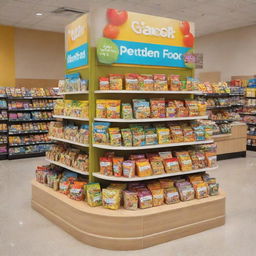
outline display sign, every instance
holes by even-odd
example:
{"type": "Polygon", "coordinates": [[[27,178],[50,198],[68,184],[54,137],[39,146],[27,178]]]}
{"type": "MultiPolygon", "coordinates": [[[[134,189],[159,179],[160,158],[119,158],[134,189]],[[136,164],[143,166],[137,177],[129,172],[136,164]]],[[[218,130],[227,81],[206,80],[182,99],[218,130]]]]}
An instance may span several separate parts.
{"type": "Polygon", "coordinates": [[[70,24],[66,26],[65,31],[65,41],[66,63],[66,68],[69,69],[78,68],[83,66],[88,65],[88,34],[87,15],[85,14],[70,24]]]}
{"type": "Polygon", "coordinates": [[[124,11],[119,11],[115,9],[107,9],[106,13],[107,23],[103,30],[103,37],[97,40],[97,53],[98,59],[101,63],[110,64],[116,63],[123,64],[148,65],[158,66],[181,67],[187,67],[184,61],[183,55],[193,50],[194,40],[194,24],[186,21],[180,21],[172,19],[142,14],[124,11]]]}

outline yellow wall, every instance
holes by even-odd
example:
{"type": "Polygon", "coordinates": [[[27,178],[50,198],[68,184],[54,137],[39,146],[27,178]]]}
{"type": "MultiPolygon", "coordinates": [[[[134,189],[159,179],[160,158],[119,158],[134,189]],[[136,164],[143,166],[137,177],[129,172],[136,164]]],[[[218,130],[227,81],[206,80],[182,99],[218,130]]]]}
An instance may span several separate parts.
{"type": "Polygon", "coordinates": [[[0,25],[0,86],[15,86],[15,63],[14,44],[14,29],[13,27],[5,26],[0,25]]]}

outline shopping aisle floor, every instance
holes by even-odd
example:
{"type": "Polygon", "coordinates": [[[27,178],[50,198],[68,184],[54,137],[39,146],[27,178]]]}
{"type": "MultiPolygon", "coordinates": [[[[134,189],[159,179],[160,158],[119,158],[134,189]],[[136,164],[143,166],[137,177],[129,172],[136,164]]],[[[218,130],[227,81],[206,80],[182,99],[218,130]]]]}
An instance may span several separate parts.
{"type": "Polygon", "coordinates": [[[31,188],[30,182],[34,176],[34,172],[36,165],[45,164],[44,158],[40,158],[6,161],[0,161],[0,256],[67,256],[71,255],[80,256],[129,256],[133,255],[146,256],[154,255],[169,256],[191,256],[189,255],[204,256],[220,255],[224,256],[249,255],[254,255],[256,251],[256,202],[255,198],[256,192],[256,153],[252,152],[248,152],[247,158],[242,158],[231,160],[227,160],[219,162],[220,168],[211,174],[216,177],[227,194],[226,215],[226,224],[224,226],[153,247],[138,251],[111,251],[94,248],[79,242],[46,219],[35,211],[30,208],[31,188]]]}

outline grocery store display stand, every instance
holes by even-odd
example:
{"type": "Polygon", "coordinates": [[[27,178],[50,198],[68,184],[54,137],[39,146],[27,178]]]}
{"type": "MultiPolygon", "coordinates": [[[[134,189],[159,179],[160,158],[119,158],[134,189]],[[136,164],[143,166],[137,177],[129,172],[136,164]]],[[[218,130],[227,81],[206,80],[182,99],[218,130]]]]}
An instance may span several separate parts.
{"type": "MultiPolygon", "coordinates": [[[[196,233],[225,224],[225,196],[223,192],[216,196],[212,196],[204,199],[188,201],[172,205],[166,205],[145,209],[139,209],[135,211],[129,211],[122,208],[114,211],[106,209],[102,207],[89,207],[86,202],[78,202],[70,199],[66,196],[51,189],[33,180],[32,183],[32,207],[54,223],[79,240],[87,244],[100,248],[116,250],[133,250],[145,248],[196,233]]],[[[68,73],[79,72],[82,79],[89,79],[89,91],[86,96],[74,94],[68,96],[74,99],[89,99],[89,116],[90,134],[92,134],[92,125],[95,120],[95,103],[96,99],[120,99],[124,101],[128,101],[134,98],[143,96],[144,98],[155,97],[159,96],[163,97],[184,99],[187,93],[167,92],[154,92],[150,93],[141,91],[125,93],[122,91],[115,91],[115,93],[111,93],[104,91],[99,91],[98,84],[98,77],[110,74],[121,74],[130,73],[153,74],[157,73],[166,74],[179,74],[183,79],[193,75],[193,70],[186,68],[177,68],[125,65],[104,65],[97,62],[96,55],[96,51],[95,47],[89,46],[89,65],[83,67],[79,69],[69,70],[68,73]]],[[[117,148],[105,145],[93,144],[93,139],[90,135],[90,142],[84,150],[88,150],[89,154],[89,181],[98,181],[104,184],[114,181],[128,181],[126,179],[110,176],[105,177],[99,173],[99,159],[106,150],[116,151],[126,153],[133,152],[134,148],[127,148],[123,147],[117,148]]],[[[165,147],[170,148],[174,146],[179,147],[187,143],[180,143],[182,144],[159,145],[137,148],[136,152],[142,152],[149,151],[153,148],[160,148],[165,147]]],[[[194,170],[190,173],[201,173],[215,169],[213,167],[200,170],[194,170]]],[[[114,125],[122,125],[121,119],[114,125]]],[[[213,142],[210,140],[201,142],[201,144],[213,142]]],[[[189,92],[189,95],[197,94],[199,92],[189,92]]],[[[180,173],[174,173],[168,176],[180,175],[180,173]]],[[[145,177],[138,180],[146,180],[150,177],[145,177]]],[[[75,146],[70,140],[67,144],[75,146]]],[[[160,177],[157,176],[150,176],[151,179],[160,177]]],[[[196,144],[200,143],[191,143],[191,145],[196,144]]],[[[137,123],[134,119],[133,123],[137,123]]],[[[72,168],[64,166],[68,169],[72,168]]],[[[127,182],[135,180],[131,179],[127,182]]]]}

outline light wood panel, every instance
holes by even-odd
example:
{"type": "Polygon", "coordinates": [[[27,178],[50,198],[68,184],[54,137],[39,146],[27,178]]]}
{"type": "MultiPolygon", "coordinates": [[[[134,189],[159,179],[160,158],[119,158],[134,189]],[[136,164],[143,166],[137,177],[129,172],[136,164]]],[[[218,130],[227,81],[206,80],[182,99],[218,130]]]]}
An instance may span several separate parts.
{"type": "Polygon", "coordinates": [[[58,87],[58,80],[56,79],[30,79],[16,78],[16,87],[21,88],[21,87],[30,88],[43,88],[58,87]]]}

